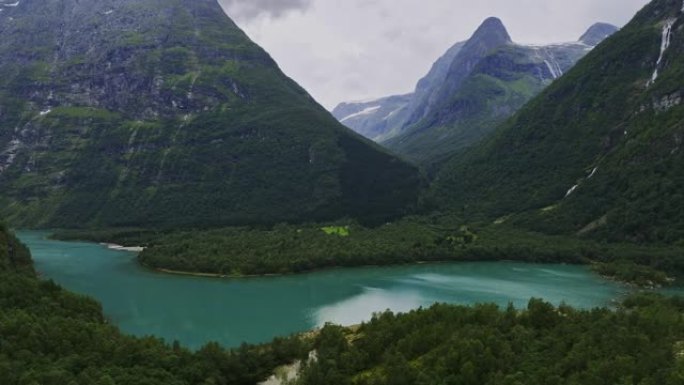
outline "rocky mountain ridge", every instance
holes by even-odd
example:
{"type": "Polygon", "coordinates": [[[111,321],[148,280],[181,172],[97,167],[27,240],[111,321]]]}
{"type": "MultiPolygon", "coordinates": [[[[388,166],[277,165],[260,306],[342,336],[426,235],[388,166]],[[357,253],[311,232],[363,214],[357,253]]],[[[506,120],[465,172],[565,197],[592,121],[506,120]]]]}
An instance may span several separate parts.
{"type": "Polygon", "coordinates": [[[616,31],[616,27],[603,23],[598,23],[589,28],[577,42],[535,46],[517,44],[513,42],[501,20],[489,17],[478,29],[468,41],[456,44],[448,53],[437,62],[428,76],[420,82],[410,101],[399,110],[397,105],[392,105],[392,119],[387,119],[384,99],[358,104],[343,104],[344,110],[338,107],[333,113],[339,120],[353,129],[365,128],[359,132],[377,141],[392,150],[422,164],[429,164],[437,162],[472,145],[487,135],[500,123],[520,108],[530,99],[566,72],[599,42],[616,31]],[[362,112],[351,119],[347,116],[362,112]]]}

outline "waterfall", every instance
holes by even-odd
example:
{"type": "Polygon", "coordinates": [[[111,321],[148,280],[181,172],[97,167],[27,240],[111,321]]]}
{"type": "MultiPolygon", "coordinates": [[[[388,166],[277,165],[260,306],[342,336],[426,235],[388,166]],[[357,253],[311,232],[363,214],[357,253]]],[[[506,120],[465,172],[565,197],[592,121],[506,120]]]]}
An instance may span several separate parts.
{"type": "Polygon", "coordinates": [[[659,68],[664,58],[666,52],[670,45],[672,32],[672,28],[676,20],[669,20],[663,27],[660,54],[658,59],[656,63],[656,67],[653,74],[651,79],[648,84],[649,86],[655,83],[658,77],[659,73],[659,68]]]}

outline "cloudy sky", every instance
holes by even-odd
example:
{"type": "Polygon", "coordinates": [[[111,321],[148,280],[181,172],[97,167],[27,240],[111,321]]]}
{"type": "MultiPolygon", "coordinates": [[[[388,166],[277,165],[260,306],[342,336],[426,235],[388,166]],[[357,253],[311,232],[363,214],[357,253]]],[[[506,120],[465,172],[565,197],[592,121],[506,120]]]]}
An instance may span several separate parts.
{"type": "Polygon", "coordinates": [[[624,25],[649,0],[297,0],[220,0],[229,15],[248,33],[251,38],[267,50],[279,64],[285,73],[296,80],[327,108],[333,108],[338,102],[372,98],[412,91],[418,79],[428,71],[432,63],[454,43],[467,39],[487,16],[496,16],[502,19],[514,41],[522,43],[540,43],[574,41],[593,23],[599,21],[609,22],[619,26],[624,25]]]}

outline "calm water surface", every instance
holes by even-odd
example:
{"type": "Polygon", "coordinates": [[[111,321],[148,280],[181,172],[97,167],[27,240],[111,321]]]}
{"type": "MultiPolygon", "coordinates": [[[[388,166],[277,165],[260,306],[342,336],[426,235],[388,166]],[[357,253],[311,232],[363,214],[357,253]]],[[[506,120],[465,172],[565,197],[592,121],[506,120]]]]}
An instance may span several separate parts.
{"type": "Polygon", "coordinates": [[[525,306],[531,297],[539,297],[556,304],[563,302],[582,308],[610,305],[612,301],[628,291],[624,286],[604,280],[579,266],[522,264],[509,262],[443,264],[377,268],[340,269],[289,277],[237,279],[212,279],[158,274],[142,268],[137,264],[133,253],[110,250],[98,244],[63,242],[47,240],[45,232],[19,232],[18,237],[31,248],[37,270],[46,278],[50,278],[74,292],[90,295],[100,301],[108,318],[126,332],[137,335],[153,335],[181,342],[188,346],[197,348],[209,341],[217,341],[227,346],[236,346],[243,342],[256,343],[269,341],[274,337],[307,330],[328,322],[350,325],[369,319],[373,312],[386,310],[405,311],[439,302],[466,304],[493,302],[504,306],[511,302],[520,307],[525,306]]]}

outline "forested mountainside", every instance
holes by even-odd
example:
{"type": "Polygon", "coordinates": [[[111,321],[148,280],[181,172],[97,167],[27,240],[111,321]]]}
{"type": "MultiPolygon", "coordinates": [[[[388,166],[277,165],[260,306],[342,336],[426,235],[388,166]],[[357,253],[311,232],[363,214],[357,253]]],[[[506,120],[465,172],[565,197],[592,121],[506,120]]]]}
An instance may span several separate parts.
{"type": "Polygon", "coordinates": [[[266,52],[251,41],[223,12],[216,0],[183,1],[179,0],[24,0],[0,5],[0,177],[0,210],[14,225],[62,227],[142,226],[147,227],[204,226],[302,221],[349,216],[375,221],[401,214],[416,201],[421,181],[417,170],[342,126],[291,79],[286,77],[266,52]]]}
{"type": "Polygon", "coordinates": [[[654,0],[618,33],[594,50],[576,66],[525,107],[486,141],[452,160],[440,173],[432,189],[432,196],[441,207],[447,207],[471,218],[481,218],[546,232],[590,236],[611,241],[624,240],[640,242],[681,243],[684,238],[684,184],[682,143],[684,108],[681,103],[684,86],[684,17],[681,0],[654,0]]]}

